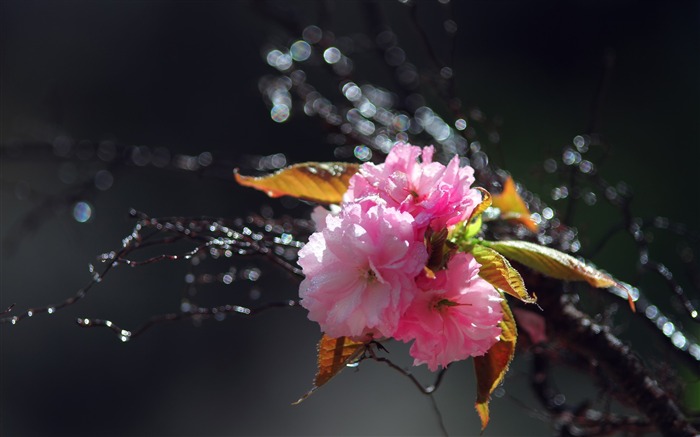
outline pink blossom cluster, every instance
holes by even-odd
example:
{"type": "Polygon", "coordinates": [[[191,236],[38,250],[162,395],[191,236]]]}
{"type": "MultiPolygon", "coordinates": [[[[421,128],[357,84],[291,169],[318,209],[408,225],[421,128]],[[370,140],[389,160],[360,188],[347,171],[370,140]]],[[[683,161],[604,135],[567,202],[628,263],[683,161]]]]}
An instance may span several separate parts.
{"type": "Polygon", "coordinates": [[[426,233],[432,234],[451,229],[468,218],[481,199],[479,192],[471,187],[474,181],[473,170],[470,166],[460,167],[456,155],[446,166],[433,160],[434,147],[422,148],[400,143],[393,147],[383,164],[364,163],[352,178],[338,213],[332,213],[319,207],[313,213],[318,228],[299,253],[299,263],[305,276],[300,288],[301,305],[309,311],[308,319],[318,322],[322,330],[331,337],[347,336],[358,339],[394,338],[406,342],[415,341],[409,350],[415,365],[426,364],[431,370],[468,357],[482,355],[499,339],[502,314],[500,293],[478,275],[480,266],[471,254],[459,252],[452,254],[447,263],[436,271],[428,269],[429,250],[426,233]]]}

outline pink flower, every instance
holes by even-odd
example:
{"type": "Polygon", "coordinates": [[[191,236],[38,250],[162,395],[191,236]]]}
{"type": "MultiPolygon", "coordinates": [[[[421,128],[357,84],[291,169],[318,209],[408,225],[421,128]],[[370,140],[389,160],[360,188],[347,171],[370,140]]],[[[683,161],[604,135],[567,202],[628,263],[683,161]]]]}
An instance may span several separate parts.
{"type": "Polygon", "coordinates": [[[383,164],[376,165],[369,163],[363,164],[359,172],[352,177],[349,188],[344,197],[346,203],[368,196],[378,196],[385,200],[389,206],[393,206],[414,216],[417,227],[425,229],[428,225],[437,230],[450,226],[467,219],[482,198],[477,190],[470,188],[474,180],[472,167],[459,167],[459,159],[456,155],[447,165],[432,161],[434,150],[432,146],[423,148],[401,143],[394,146],[383,164]]]}
{"type": "Polygon", "coordinates": [[[337,205],[332,204],[329,206],[330,210],[325,208],[322,206],[318,206],[313,210],[311,214],[311,218],[314,222],[316,231],[322,231],[326,226],[326,217],[330,214],[336,216],[341,212],[341,207],[337,205]]]}
{"type": "Polygon", "coordinates": [[[415,340],[409,351],[414,360],[414,365],[426,364],[433,371],[452,362],[484,354],[496,343],[501,332],[499,324],[503,317],[500,302],[502,298],[498,291],[478,275],[480,266],[471,254],[457,253],[448,262],[447,269],[437,272],[435,279],[421,277],[419,285],[424,291],[419,292],[402,318],[394,337],[405,342],[415,340]]]}
{"type": "Polygon", "coordinates": [[[325,333],[333,337],[347,336],[358,337],[371,334],[376,338],[393,336],[400,318],[418,291],[414,278],[422,271],[427,259],[427,251],[423,243],[422,236],[417,234],[412,215],[388,207],[379,199],[368,198],[360,202],[344,204],[340,216],[326,215],[325,229],[310,236],[309,242],[299,251],[299,263],[306,277],[300,285],[301,305],[309,311],[309,319],[318,322],[325,333]]]}

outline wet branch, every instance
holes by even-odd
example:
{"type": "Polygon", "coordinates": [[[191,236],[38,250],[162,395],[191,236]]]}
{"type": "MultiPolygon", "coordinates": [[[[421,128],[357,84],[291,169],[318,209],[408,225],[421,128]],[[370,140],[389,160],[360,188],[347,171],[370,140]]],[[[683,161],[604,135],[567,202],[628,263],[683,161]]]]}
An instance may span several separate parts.
{"type": "MultiPolygon", "coordinates": [[[[620,391],[625,394],[637,410],[645,414],[651,423],[665,436],[696,436],[699,431],[690,423],[669,393],[665,391],[633,351],[610,332],[609,328],[596,323],[588,316],[576,308],[569,297],[555,293],[541,292],[540,303],[547,315],[547,333],[564,341],[569,348],[587,357],[594,357],[600,367],[619,387],[620,391]]],[[[547,289],[556,290],[557,285],[546,279],[547,289]]]]}

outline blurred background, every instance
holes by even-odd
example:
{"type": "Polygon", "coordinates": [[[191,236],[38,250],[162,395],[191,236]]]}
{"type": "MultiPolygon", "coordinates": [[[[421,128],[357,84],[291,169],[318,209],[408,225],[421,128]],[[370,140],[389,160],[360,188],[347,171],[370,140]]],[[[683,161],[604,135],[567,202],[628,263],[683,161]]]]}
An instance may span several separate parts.
{"type": "MultiPolygon", "coordinates": [[[[287,163],[336,160],[322,123],[296,111],[283,123],[274,122],[257,86],[261,76],[276,73],[264,60],[270,44],[288,45],[301,36],[288,34],[264,11],[283,8],[303,26],[322,22],[339,37],[368,33],[368,20],[356,2],[329,2],[322,17],[315,2],[3,1],[0,5],[0,55],[1,199],[0,307],[16,303],[16,311],[62,301],[90,281],[88,266],[99,254],[118,248],[134,224],[127,215],[130,207],[155,215],[235,217],[265,209],[305,217],[310,207],[268,198],[234,184],[231,169],[280,152],[287,163]],[[112,169],[98,153],[111,153],[110,143],[137,147],[128,164],[112,169]],[[211,170],[189,171],[159,164],[158,158],[190,157],[211,170]],[[89,195],[74,188],[90,184],[89,195]],[[137,159],[148,149],[149,160],[137,159]]],[[[153,315],[179,311],[187,263],[175,260],[136,268],[118,267],[81,302],[52,315],[42,314],[13,326],[0,324],[0,435],[433,435],[441,433],[429,400],[399,374],[371,361],[344,373],[299,406],[289,405],[309,388],[315,371],[315,346],[321,332],[299,309],[272,311],[255,316],[162,325],[125,344],[104,329],[82,330],[74,322],[77,317],[105,318],[131,329],[153,315]]],[[[612,150],[599,170],[611,183],[626,182],[635,191],[634,212],[643,217],[662,215],[698,228],[700,184],[696,178],[700,147],[700,4],[626,1],[586,2],[452,1],[453,18],[458,27],[454,69],[459,97],[501,122],[499,147],[486,150],[494,161],[556,209],[565,204],[551,200],[550,191],[562,182],[542,169],[546,158],[560,159],[562,147],[586,131],[605,60],[615,56],[598,126],[612,150]]],[[[514,363],[501,396],[491,403],[492,421],[484,435],[545,435],[551,431],[530,391],[525,353],[514,363]]],[[[297,284],[272,267],[252,260],[239,260],[238,270],[259,269],[261,279],[203,286],[198,297],[204,302],[252,305],[295,297],[297,284]]],[[[475,385],[470,361],[453,366],[435,397],[451,434],[478,434],[480,424],[473,408],[475,385]]],[[[431,64],[402,2],[379,2],[405,50],[419,69],[431,64]]],[[[632,243],[621,239],[608,245],[594,261],[626,281],[638,280],[632,243]]],[[[576,211],[584,247],[620,218],[618,212],[599,203],[576,211]]],[[[355,56],[356,81],[390,89],[392,85],[371,52],[355,56]]],[[[439,48],[444,19],[441,1],[420,1],[420,20],[439,48]]],[[[559,384],[575,396],[595,393],[584,378],[562,371],[559,384]]],[[[677,311],[660,280],[640,278],[661,308],[677,311]]],[[[622,324],[623,339],[652,351],[659,347],[644,331],[622,324]]],[[[660,250],[675,256],[681,246],[660,233],[660,250]]],[[[407,365],[405,346],[391,343],[391,359],[407,365]]],[[[220,259],[206,266],[215,274],[230,268],[220,259]]],[[[417,375],[428,385],[432,376],[420,368],[417,375]]]]}

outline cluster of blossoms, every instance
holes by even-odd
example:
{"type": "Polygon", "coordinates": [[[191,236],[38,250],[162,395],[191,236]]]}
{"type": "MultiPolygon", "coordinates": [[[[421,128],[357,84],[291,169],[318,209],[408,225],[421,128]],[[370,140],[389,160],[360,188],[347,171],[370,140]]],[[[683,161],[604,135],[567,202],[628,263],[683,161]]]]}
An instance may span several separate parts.
{"type": "Polygon", "coordinates": [[[479,276],[479,265],[471,254],[444,250],[444,245],[432,245],[431,236],[443,235],[467,220],[481,200],[479,191],[471,187],[474,180],[472,167],[460,167],[456,156],[446,165],[432,161],[434,148],[396,144],[383,164],[364,163],[352,178],[339,210],[332,212],[319,207],[312,214],[318,229],[299,253],[299,263],[306,277],[300,287],[301,304],[309,311],[308,319],[318,322],[322,330],[331,337],[345,336],[357,339],[393,338],[406,342],[415,341],[409,350],[415,365],[426,364],[433,371],[454,361],[484,354],[498,340],[502,316],[500,292],[479,276]],[[435,250],[440,251],[438,264],[433,262],[435,250]]]}

